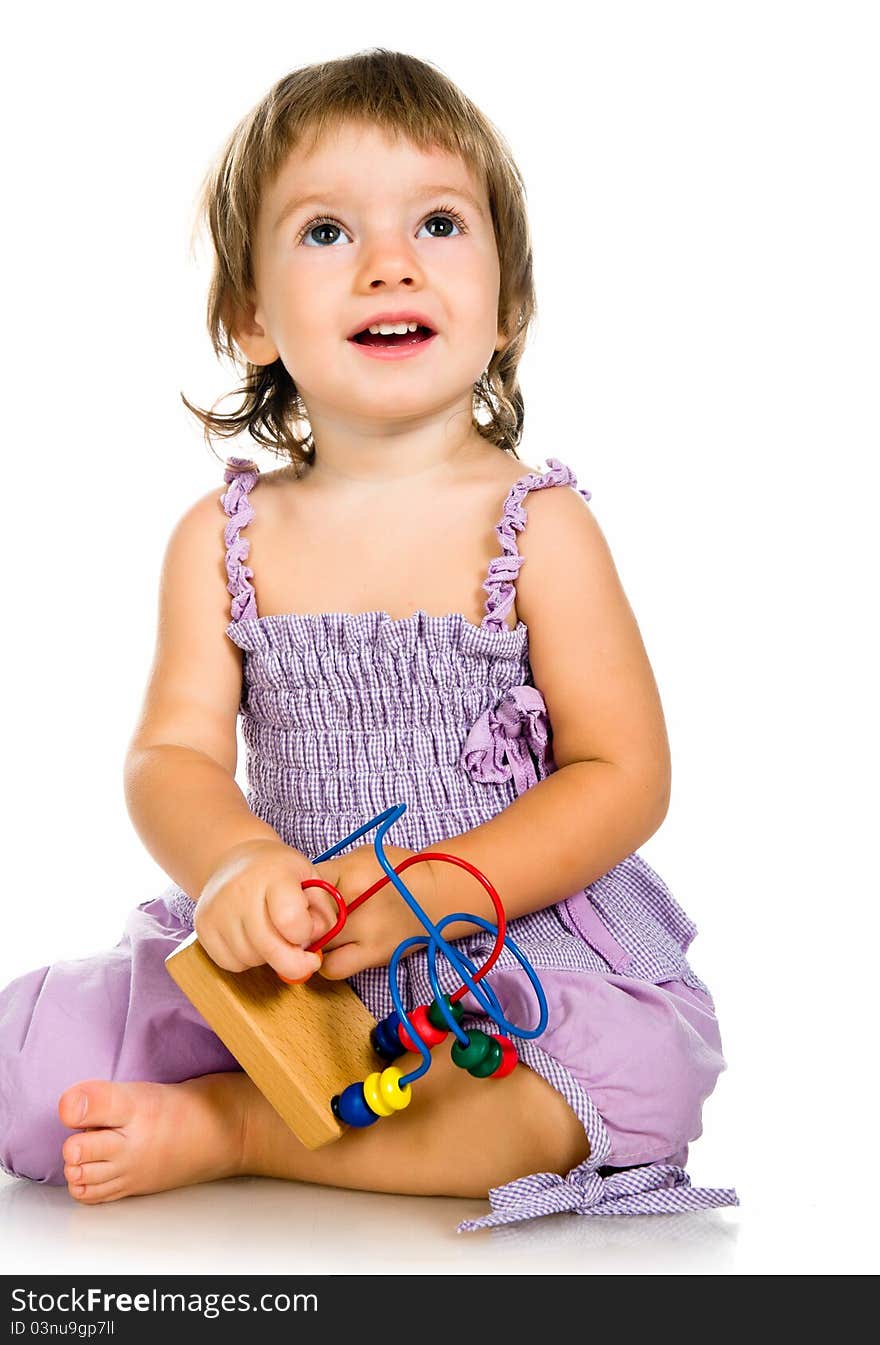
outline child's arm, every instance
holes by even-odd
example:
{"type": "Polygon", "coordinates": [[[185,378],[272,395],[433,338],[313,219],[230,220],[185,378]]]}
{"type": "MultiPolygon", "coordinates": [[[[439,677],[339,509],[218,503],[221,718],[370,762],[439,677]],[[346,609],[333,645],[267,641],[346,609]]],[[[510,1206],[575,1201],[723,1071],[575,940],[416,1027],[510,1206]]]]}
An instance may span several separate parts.
{"type": "Polygon", "coordinates": [[[160,581],[157,646],[141,713],[127,752],[124,769],[124,788],[129,813],[142,842],[159,865],[195,902],[225,853],[242,841],[263,838],[279,841],[276,831],[253,814],[234,779],[237,757],[236,723],[241,691],[241,652],[224,634],[230,618],[222,549],[223,514],[215,491],[193,505],[177,524],[168,543],[160,581]]]}
{"type": "MultiPolygon", "coordinates": [[[[574,491],[560,488],[531,494],[519,549],[525,559],[517,583],[517,611],[529,629],[530,660],[536,688],[543,694],[552,731],[551,750],[557,771],[534,785],[491,820],[469,831],[427,847],[464,858],[480,869],[496,888],[510,919],[563,901],[617,865],[657,830],[668,810],[671,775],[669,747],[662,707],[650,663],[604,536],[585,501],[574,491]]],[[[494,921],[492,906],[480,883],[457,865],[436,863],[437,916],[467,910],[494,921]]],[[[444,937],[457,938],[474,931],[463,923],[448,926],[444,937]]]]}

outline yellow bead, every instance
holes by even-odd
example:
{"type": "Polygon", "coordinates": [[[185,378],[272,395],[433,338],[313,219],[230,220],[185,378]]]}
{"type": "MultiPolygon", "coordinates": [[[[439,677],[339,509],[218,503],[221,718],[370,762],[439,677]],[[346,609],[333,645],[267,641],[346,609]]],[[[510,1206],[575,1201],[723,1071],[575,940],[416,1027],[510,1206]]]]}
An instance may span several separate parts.
{"type": "Polygon", "coordinates": [[[393,1065],[383,1071],[379,1082],[382,1098],[389,1108],[396,1110],[401,1110],[408,1106],[412,1097],[411,1085],[407,1084],[404,1088],[400,1087],[399,1081],[402,1076],[402,1071],[393,1065]]]}
{"type": "Polygon", "coordinates": [[[373,1072],[365,1079],[363,1085],[365,1099],[371,1110],[380,1116],[386,1117],[392,1115],[392,1109],[383,1099],[380,1089],[380,1072],[373,1072]]]}

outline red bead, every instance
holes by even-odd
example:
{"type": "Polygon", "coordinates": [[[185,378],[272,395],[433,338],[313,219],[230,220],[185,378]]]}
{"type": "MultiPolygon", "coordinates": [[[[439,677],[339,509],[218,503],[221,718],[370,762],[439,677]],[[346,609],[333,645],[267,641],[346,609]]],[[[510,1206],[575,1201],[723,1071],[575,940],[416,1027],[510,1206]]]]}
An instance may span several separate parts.
{"type": "MultiPolygon", "coordinates": [[[[423,1004],[417,1006],[408,1016],[427,1047],[431,1049],[437,1044],[443,1041],[448,1035],[448,1031],[439,1029],[432,1024],[428,1017],[428,1006],[423,1004]]],[[[398,1028],[398,1038],[407,1051],[419,1053],[419,1049],[407,1031],[405,1025],[401,1022],[398,1028]]]]}
{"type": "Polygon", "coordinates": [[[498,1043],[502,1051],[502,1060],[498,1067],[490,1077],[496,1079],[504,1077],[512,1072],[518,1062],[518,1055],[512,1042],[505,1036],[497,1034],[492,1034],[493,1040],[498,1043]]]}

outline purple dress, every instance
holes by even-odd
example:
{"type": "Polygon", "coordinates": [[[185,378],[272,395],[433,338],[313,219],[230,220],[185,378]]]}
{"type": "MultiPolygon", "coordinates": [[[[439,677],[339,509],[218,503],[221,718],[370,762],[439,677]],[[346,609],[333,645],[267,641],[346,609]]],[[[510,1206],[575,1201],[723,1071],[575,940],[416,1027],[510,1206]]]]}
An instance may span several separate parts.
{"type": "MultiPolygon", "coordinates": [[[[391,618],[387,612],[258,615],[244,529],[254,515],[250,495],[260,472],[248,459],[229,458],[222,495],[231,620],[226,633],[243,651],[242,730],[247,750],[248,803],[254,813],[313,861],[386,808],[404,802],[407,809],[387,834],[388,843],[418,851],[488,820],[554,769],[547,709],[531,678],[527,625],[505,626],[520,565],[516,535],[527,523],[526,494],[535,489],[577,486],[573,471],[552,457],[546,473],[526,473],[510,488],[496,532],[503,551],[488,567],[485,614],[478,627],[459,613],[391,618]]],[[[490,1192],[491,1214],[459,1226],[468,1230],[568,1210],[585,1215],[653,1213],[738,1204],[733,1190],[694,1190],[684,1169],[689,1143],[701,1134],[701,1107],[725,1066],[712,999],[685,956],[697,930],[656,872],[635,852],[570,899],[511,921],[508,933],[537,970],[550,1008],[547,1029],[533,1040],[514,1038],[520,1059],[561,1093],[584,1125],[590,1157],[566,1175],[544,1173],[523,1177],[490,1192]]],[[[194,901],[175,884],[131,912],[117,947],[88,958],[58,962],[20,977],[0,992],[0,1165],[9,1174],[64,1185],[61,1145],[70,1132],[57,1118],[57,1099],[69,1085],[86,1078],[171,1082],[240,1067],[168,975],[164,959],[193,929],[194,901]]],[[[519,961],[505,948],[488,979],[508,1020],[526,1027],[537,1021],[534,994],[519,961]]],[[[400,962],[401,995],[408,1010],[434,998],[422,949],[400,962]]],[[[367,968],[349,982],[377,1020],[393,1009],[385,970],[367,968]]],[[[480,930],[456,944],[478,966],[492,949],[492,936],[480,930]]],[[[463,1025],[500,1030],[468,993],[463,1025]]],[[[461,984],[442,957],[437,963],[444,991],[461,984]]],[[[347,847],[372,843],[374,830],[347,847]]]]}

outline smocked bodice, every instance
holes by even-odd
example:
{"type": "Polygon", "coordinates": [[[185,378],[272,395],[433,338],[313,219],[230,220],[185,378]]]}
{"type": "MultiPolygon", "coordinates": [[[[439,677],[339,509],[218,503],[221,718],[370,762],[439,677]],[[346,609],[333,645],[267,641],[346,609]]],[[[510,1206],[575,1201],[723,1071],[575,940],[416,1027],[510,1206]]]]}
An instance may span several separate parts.
{"type": "Polygon", "coordinates": [[[522,564],[514,535],[526,525],[523,501],[529,490],[555,485],[575,485],[574,473],[557,460],[549,458],[550,472],[525,474],[509,491],[496,532],[502,547],[483,584],[488,594],[483,622],[477,627],[460,613],[432,616],[421,610],[396,620],[386,612],[259,615],[247,560],[249,545],[241,530],[254,515],[249,493],[259,476],[249,460],[230,459],[226,474],[229,488],[221,498],[230,520],[226,530],[228,588],[234,599],[227,635],[244,652],[241,725],[247,751],[248,805],[289,843],[314,858],[387,807],[404,801],[408,809],[389,836],[391,843],[417,850],[488,820],[537,779],[553,770],[546,707],[532,680],[525,622],[508,629],[504,620],[513,603],[515,579],[522,564]]]}

